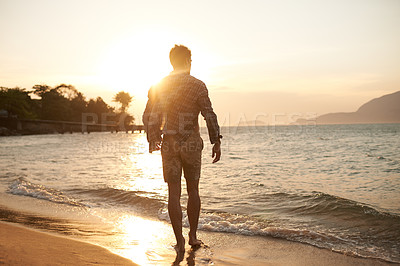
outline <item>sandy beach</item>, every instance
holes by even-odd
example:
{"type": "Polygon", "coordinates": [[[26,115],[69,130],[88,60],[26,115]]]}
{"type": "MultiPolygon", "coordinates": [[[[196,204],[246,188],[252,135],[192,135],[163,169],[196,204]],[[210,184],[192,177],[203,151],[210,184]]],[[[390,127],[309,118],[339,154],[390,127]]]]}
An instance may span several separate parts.
{"type": "MultiPolygon", "coordinates": [[[[183,265],[206,264],[212,263],[216,265],[389,265],[389,263],[377,260],[358,258],[337,253],[303,244],[272,238],[248,236],[220,233],[200,232],[200,236],[208,246],[194,251],[187,246],[185,254],[178,261],[172,249],[163,249],[163,247],[154,247],[153,251],[158,251],[157,259],[153,261],[155,265],[171,265],[175,260],[175,265],[183,265]]],[[[100,265],[138,265],[129,260],[114,254],[103,248],[98,246],[34,230],[10,223],[0,222],[0,263],[8,265],[89,265],[93,264],[100,265]]]]}
{"type": "Polygon", "coordinates": [[[11,265],[102,265],[138,265],[127,259],[114,254],[104,248],[97,246],[63,237],[56,236],[22,227],[15,224],[0,222],[0,264],[11,265]]]}

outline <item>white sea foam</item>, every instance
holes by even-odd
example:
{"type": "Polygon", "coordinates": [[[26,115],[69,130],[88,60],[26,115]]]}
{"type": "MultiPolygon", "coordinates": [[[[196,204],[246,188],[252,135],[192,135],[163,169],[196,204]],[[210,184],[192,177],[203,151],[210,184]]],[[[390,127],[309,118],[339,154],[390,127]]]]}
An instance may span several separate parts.
{"type": "Polygon", "coordinates": [[[47,200],[52,202],[71,205],[74,206],[79,206],[83,207],[84,205],[75,201],[74,199],[70,198],[62,193],[62,192],[55,189],[49,188],[43,185],[31,183],[23,178],[18,178],[8,187],[8,192],[15,195],[27,196],[39,199],[47,200]]]}

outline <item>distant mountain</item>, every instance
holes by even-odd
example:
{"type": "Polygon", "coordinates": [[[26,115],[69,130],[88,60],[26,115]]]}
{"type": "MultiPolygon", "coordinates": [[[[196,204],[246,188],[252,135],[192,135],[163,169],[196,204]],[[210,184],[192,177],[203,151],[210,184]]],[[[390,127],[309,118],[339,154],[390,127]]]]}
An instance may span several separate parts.
{"type": "MultiPolygon", "coordinates": [[[[372,100],[364,104],[355,112],[348,112],[330,113],[322,115],[313,120],[315,122],[318,124],[346,124],[369,123],[400,123],[400,91],[394,93],[385,95],[381,97],[372,100]]],[[[310,120],[300,119],[296,121],[301,124],[305,123],[309,124],[310,120]]]]}
{"type": "Polygon", "coordinates": [[[250,121],[240,121],[238,125],[239,126],[247,126],[245,127],[251,126],[249,127],[254,126],[262,126],[269,125],[265,122],[260,120],[252,120],[250,121]]]}

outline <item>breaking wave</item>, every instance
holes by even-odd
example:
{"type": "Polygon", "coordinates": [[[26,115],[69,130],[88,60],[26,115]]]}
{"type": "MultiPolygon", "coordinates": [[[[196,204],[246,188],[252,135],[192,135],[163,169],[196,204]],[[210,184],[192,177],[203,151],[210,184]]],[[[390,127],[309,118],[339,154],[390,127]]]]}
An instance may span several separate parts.
{"type": "Polygon", "coordinates": [[[87,207],[87,206],[79,202],[74,199],[67,196],[62,192],[58,190],[44,186],[45,185],[35,184],[30,182],[24,178],[21,177],[13,181],[12,184],[8,188],[7,192],[16,195],[33,197],[34,198],[45,200],[52,202],[61,204],[65,204],[73,206],[83,207],[87,207]]]}

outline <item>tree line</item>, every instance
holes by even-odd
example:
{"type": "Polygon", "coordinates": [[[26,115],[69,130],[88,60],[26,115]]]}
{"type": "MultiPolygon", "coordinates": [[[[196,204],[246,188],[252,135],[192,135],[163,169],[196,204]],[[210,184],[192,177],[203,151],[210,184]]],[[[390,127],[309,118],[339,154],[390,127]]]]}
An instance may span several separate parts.
{"type": "Polygon", "coordinates": [[[127,92],[121,91],[114,96],[113,101],[121,104],[119,109],[110,106],[100,97],[93,99],[86,100],[85,96],[72,85],[61,84],[55,87],[51,87],[47,85],[36,85],[29,91],[23,88],[16,87],[14,88],[0,87],[0,110],[5,110],[8,117],[27,119],[36,119],[62,121],[81,122],[106,123],[114,122],[119,123],[123,122],[126,125],[132,124],[134,117],[127,113],[127,109],[131,103],[133,98],[127,92]]]}

